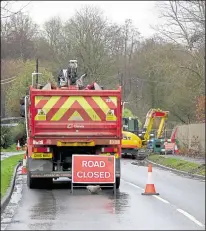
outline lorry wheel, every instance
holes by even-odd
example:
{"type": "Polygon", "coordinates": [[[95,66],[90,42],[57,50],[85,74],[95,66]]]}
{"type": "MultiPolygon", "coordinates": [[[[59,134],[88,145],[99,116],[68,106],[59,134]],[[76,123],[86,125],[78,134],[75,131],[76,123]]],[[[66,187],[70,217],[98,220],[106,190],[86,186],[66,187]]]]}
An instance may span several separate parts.
{"type": "Polygon", "coordinates": [[[37,187],[38,183],[38,179],[36,178],[31,178],[31,176],[29,172],[28,171],[27,178],[27,186],[31,189],[33,189],[37,187]]]}
{"type": "Polygon", "coordinates": [[[116,177],[116,189],[119,189],[120,185],[120,177],[116,177]]]}

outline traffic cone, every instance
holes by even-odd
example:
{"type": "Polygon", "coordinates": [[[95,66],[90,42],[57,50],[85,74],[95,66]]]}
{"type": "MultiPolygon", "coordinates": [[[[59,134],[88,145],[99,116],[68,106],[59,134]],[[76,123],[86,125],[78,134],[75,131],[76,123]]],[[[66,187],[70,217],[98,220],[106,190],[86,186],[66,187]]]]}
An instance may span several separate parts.
{"type": "Polygon", "coordinates": [[[174,149],[175,153],[175,154],[179,154],[179,150],[176,144],[175,145],[175,151],[174,149]]]}
{"type": "Polygon", "coordinates": [[[152,181],[152,166],[150,163],[148,166],[148,178],[147,183],[145,188],[145,192],[141,194],[144,195],[159,195],[159,193],[156,193],[155,187],[152,181]]]}
{"type": "Polygon", "coordinates": [[[21,174],[24,174],[22,175],[27,174],[27,170],[26,165],[27,157],[25,153],[24,155],[23,162],[22,171],[21,169],[21,174]]]}
{"type": "Polygon", "coordinates": [[[18,150],[20,150],[20,146],[19,139],[17,143],[16,150],[20,151],[18,150]]]}

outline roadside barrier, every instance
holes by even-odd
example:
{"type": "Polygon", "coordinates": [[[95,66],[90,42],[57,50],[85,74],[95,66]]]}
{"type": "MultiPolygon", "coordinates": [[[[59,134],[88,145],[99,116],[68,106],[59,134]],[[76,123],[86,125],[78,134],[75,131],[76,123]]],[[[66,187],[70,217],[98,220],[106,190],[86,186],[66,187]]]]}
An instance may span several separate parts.
{"type": "Polygon", "coordinates": [[[147,183],[145,188],[145,192],[141,194],[144,195],[158,195],[160,194],[156,192],[154,184],[152,178],[152,164],[149,164],[148,167],[148,178],[147,183]]]}
{"type": "Polygon", "coordinates": [[[175,152],[175,143],[168,143],[166,141],[164,145],[165,146],[164,150],[165,148],[165,156],[167,152],[168,151],[172,151],[172,154],[176,153],[175,152]]]}

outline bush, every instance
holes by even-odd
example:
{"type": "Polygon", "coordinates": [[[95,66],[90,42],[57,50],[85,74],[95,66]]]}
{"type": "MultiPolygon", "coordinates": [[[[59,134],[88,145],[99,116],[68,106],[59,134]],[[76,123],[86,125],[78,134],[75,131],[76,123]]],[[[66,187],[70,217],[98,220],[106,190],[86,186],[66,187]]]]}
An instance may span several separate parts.
{"type": "Polygon", "coordinates": [[[13,144],[13,136],[12,132],[11,127],[1,127],[1,147],[6,148],[7,148],[13,144]]]}
{"type": "MultiPolygon", "coordinates": [[[[9,117],[10,116],[19,116],[20,114],[20,107],[19,102],[20,98],[24,97],[27,93],[32,82],[32,80],[31,76],[34,71],[36,67],[36,64],[34,60],[31,60],[24,63],[24,66],[22,70],[16,74],[16,81],[11,82],[11,83],[8,88],[6,94],[6,111],[9,117]]],[[[40,65],[39,68],[39,72],[43,74],[39,77],[39,83],[43,83],[45,84],[49,81],[53,82],[54,84],[55,80],[51,72],[47,71],[45,68],[40,65]]]]}
{"type": "Polygon", "coordinates": [[[13,139],[15,143],[17,143],[19,139],[19,141],[21,146],[23,146],[26,142],[26,128],[24,123],[21,123],[15,127],[13,127],[12,131],[13,135],[13,139]]]}
{"type": "Polygon", "coordinates": [[[14,143],[17,143],[19,139],[19,141],[21,146],[23,146],[26,142],[26,130],[25,125],[24,123],[20,123],[20,124],[14,127],[1,127],[1,147],[3,147],[5,149],[9,147],[14,143]]]}

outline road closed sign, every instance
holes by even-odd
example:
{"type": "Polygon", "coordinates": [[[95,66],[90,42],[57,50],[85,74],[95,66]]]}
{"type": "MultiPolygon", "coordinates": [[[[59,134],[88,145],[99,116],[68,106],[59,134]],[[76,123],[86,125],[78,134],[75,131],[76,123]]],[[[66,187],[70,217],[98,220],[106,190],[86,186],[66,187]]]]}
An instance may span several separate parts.
{"type": "Polygon", "coordinates": [[[72,183],[115,183],[115,157],[113,156],[108,156],[88,155],[73,155],[72,158],[72,183]]]}

